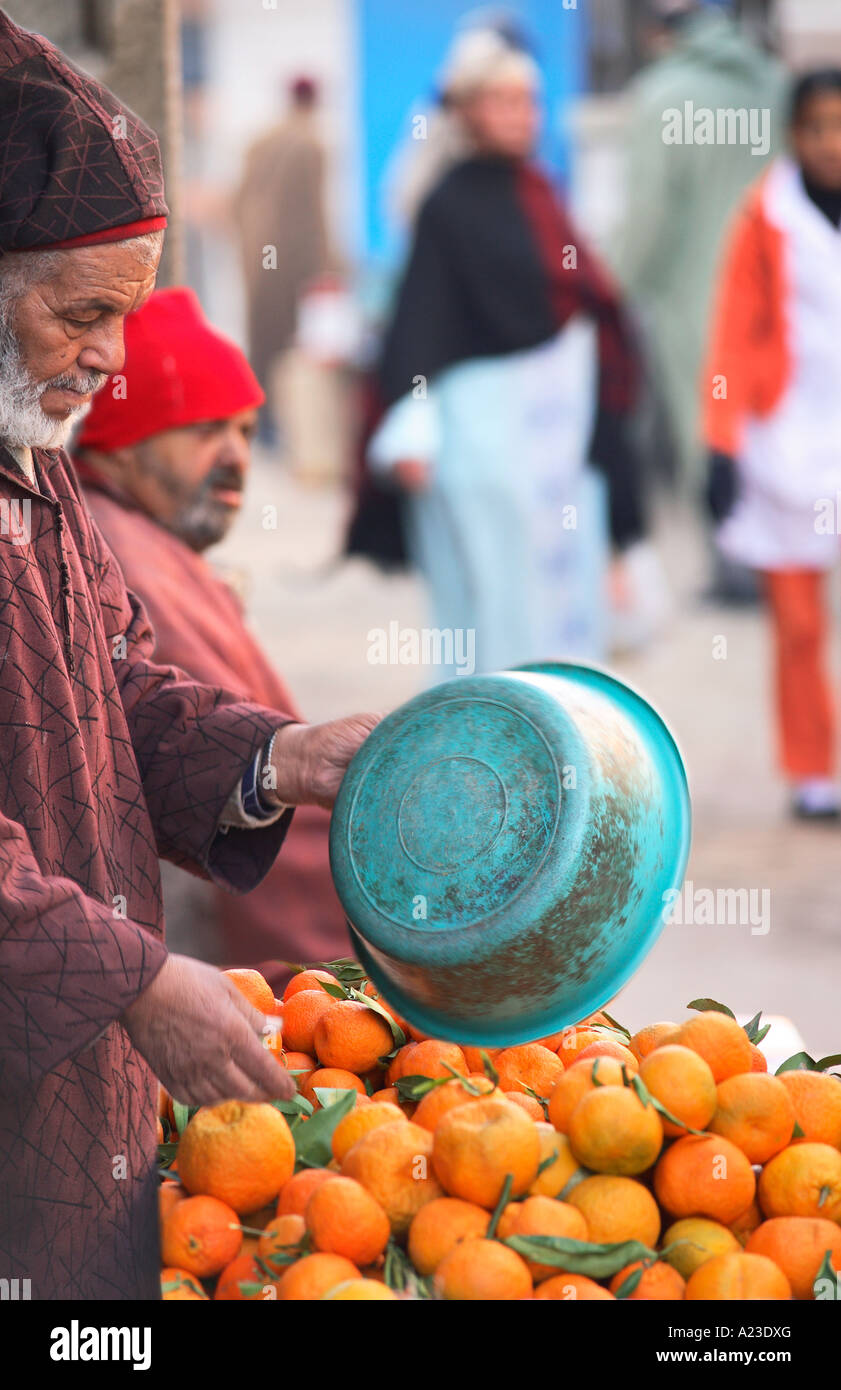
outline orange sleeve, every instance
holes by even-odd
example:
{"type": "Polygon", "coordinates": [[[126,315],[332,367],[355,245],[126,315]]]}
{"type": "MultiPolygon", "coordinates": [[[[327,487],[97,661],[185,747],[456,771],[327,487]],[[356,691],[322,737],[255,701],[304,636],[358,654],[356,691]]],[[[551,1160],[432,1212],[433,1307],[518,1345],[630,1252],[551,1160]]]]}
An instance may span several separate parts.
{"type": "Polygon", "coordinates": [[[789,374],[788,346],[784,323],[783,249],[782,236],[766,219],[761,206],[761,184],[753,189],[737,214],[727,237],[712,317],[709,349],[702,378],[702,415],[704,440],[708,448],[738,457],[747,414],[767,415],[780,398],[789,374]]]}

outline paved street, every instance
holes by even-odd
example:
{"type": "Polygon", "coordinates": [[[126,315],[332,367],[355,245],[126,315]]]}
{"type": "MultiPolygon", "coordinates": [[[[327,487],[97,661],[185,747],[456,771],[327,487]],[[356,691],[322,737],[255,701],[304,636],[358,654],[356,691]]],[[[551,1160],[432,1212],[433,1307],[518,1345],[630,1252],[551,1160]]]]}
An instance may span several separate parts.
{"type": "MultiPolygon", "coordinates": [[[[746,925],[669,925],[641,970],[613,1004],[612,1013],[633,1027],[651,1019],[680,1017],[689,999],[710,994],[740,1013],[786,1014],[796,1021],[809,1049],[820,1055],[841,1050],[841,917],[838,886],[841,828],[795,826],[785,815],[785,790],[774,772],[765,625],[757,612],[732,612],[702,602],[704,551],[691,525],[668,516],[661,521],[657,540],[676,595],[677,617],[656,646],[614,664],[660,709],[676,733],[688,766],[694,805],[694,840],[687,877],[697,890],[754,889],[757,905],[767,889],[770,929],[763,935],[746,925]]],[[[424,625],[423,590],[413,577],[384,578],[362,561],[333,566],[345,504],[336,493],[302,487],[264,459],[255,464],[244,514],[215,559],[243,582],[253,627],[288,680],[307,716],[317,720],[363,708],[390,709],[418,690],[424,681],[417,667],[369,665],[367,633],[396,619],[402,627],[424,625]]]]}

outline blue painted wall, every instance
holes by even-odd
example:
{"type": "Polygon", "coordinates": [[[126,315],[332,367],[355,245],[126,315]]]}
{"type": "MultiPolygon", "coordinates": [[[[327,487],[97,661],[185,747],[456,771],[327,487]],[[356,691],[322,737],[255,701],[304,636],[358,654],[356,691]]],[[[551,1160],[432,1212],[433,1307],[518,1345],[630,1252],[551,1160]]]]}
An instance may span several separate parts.
{"type": "MultiPolygon", "coordinates": [[[[379,263],[392,261],[398,248],[383,209],[383,178],[393,151],[408,133],[408,117],[414,105],[433,93],[435,77],[459,20],[478,9],[472,0],[355,0],[355,11],[360,101],[359,111],[362,189],[362,256],[379,263]]],[[[544,79],[545,121],[541,157],[562,174],[567,160],[562,116],[570,97],[583,89],[585,83],[586,19],[582,0],[509,0],[503,7],[525,25],[534,43],[544,79]]]]}

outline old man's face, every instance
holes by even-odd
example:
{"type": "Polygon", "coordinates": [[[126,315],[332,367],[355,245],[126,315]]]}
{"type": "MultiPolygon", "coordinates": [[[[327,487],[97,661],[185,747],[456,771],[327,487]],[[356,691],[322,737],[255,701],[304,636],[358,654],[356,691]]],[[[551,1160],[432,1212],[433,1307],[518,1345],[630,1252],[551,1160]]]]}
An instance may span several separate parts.
{"type": "Polygon", "coordinates": [[[8,257],[0,270],[0,438],[12,446],[55,447],[63,444],[98,388],[124,364],[123,322],[126,314],[140,307],[153,291],[160,249],[127,241],[46,253],[24,252],[8,257]]]}

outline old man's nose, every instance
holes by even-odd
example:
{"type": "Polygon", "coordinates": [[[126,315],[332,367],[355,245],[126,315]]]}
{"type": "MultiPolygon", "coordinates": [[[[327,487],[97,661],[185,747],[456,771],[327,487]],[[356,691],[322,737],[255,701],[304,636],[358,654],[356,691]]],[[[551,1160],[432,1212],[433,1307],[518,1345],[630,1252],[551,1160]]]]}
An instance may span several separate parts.
{"type": "Polygon", "coordinates": [[[87,338],[77,359],[78,365],[86,370],[93,370],[102,372],[109,376],[119,372],[124,364],[125,356],[123,325],[123,318],[100,324],[87,338]]]}

